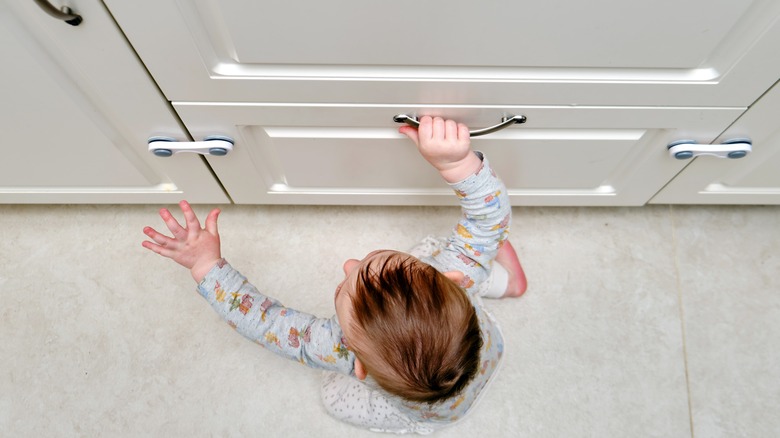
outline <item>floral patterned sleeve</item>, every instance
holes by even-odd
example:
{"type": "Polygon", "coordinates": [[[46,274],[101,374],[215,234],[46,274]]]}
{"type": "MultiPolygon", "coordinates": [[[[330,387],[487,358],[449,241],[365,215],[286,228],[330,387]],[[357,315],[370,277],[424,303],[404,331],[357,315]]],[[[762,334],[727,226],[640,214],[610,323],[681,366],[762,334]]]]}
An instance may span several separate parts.
{"type": "Polygon", "coordinates": [[[354,375],[354,355],[346,348],[341,328],[335,316],[329,319],[321,318],[285,307],[278,301],[262,294],[223,259],[214,266],[198,286],[198,292],[207,300],[214,310],[242,335],[250,340],[279,355],[299,362],[310,367],[324,369],[350,375],[354,375]]]}
{"type": "Polygon", "coordinates": [[[463,272],[466,278],[464,287],[471,293],[476,293],[476,287],[486,279],[492,267],[493,260],[502,244],[507,239],[511,222],[511,208],[506,188],[492,169],[486,157],[480,152],[474,152],[484,161],[479,170],[464,180],[450,185],[458,197],[462,211],[462,217],[448,239],[443,253],[433,256],[439,266],[446,270],[457,270],[463,272]]]}

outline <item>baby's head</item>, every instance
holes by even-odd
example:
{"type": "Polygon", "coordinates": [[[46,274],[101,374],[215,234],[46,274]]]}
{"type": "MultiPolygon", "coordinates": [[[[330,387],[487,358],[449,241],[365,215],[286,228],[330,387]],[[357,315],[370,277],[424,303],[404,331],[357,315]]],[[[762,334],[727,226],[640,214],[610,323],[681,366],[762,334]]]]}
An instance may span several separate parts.
{"type": "Polygon", "coordinates": [[[348,344],[357,357],[355,370],[358,377],[363,379],[367,373],[386,391],[411,401],[433,403],[450,397],[461,391],[476,374],[479,364],[479,352],[483,345],[476,313],[465,293],[451,278],[456,278],[456,274],[442,274],[429,265],[407,254],[394,251],[374,251],[361,260],[349,260],[344,265],[345,279],[336,291],[336,311],[348,344]]]}

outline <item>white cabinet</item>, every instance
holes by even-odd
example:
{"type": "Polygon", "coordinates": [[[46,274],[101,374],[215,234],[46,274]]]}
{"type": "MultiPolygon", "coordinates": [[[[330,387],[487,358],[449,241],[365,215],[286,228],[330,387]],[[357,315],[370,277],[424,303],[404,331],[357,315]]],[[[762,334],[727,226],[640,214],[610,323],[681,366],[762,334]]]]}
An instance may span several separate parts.
{"type": "Polygon", "coordinates": [[[667,156],[666,144],[682,137],[711,143],[780,77],[780,58],[776,54],[780,40],[780,2],[768,0],[626,2],[621,0],[534,2],[449,0],[378,2],[346,1],[304,2],[104,0],[109,9],[193,137],[221,133],[237,139],[233,154],[207,159],[235,203],[390,204],[452,203],[439,179],[416,154],[411,144],[398,134],[392,116],[402,114],[452,116],[476,128],[494,124],[506,114],[525,114],[528,122],[474,141],[475,147],[486,151],[507,184],[516,205],[643,205],[689,164],[667,156]]]}
{"type": "Polygon", "coordinates": [[[446,0],[379,2],[259,2],[247,0],[71,0],[67,3],[86,18],[79,27],[71,27],[42,14],[33,2],[0,1],[0,53],[8,67],[1,73],[3,158],[0,162],[0,202],[118,202],[171,203],[183,198],[203,203],[362,204],[450,204],[446,187],[397,131],[394,114],[435,115],[456,118],[475,128],[493,125],[506,115],[524,114],[528,123],[473,140],[475,148],[484,150],[500,173],[515,205],[642,205],[648,202],[779,202],[773,192],[780,189],[772,169],[774,140],[766,115],[763,129],[741,115],[780,78],[780,1],[764,0],[627,2],[623,0],[487,1],[446,0]],[[706,144],[736,135],[753,138],[755,152],[744,160],[679,161],[668,156],[665,145],[674,140],[691,138],[706,144]],[[148,153],[145,141],[155,134],[184,140],[222,134],[236,139],[235,151],[223,157],[178,154],[166,159],[148,153]]]}
{"type": "Polygon", "coordinates": [[[754,144],[752,153],[746,157],[738,160],[731,160],[708,156],[697,157],[656,196],[652,199],[652,203],[721,204],[780,204],[780,124],[777,119],[780,112],[780,84],[775,86],[730,127],[715,143],[737,138],[750,137],[754,144]]]}
{"type": "Polygon", "coordinates": [[[223,203],[229,200],[203,160],[195,156],[175,156],[168,160],[159,160],[146,151],[146,137],[160,132],[186,140],[187,134],[105,9],[100,2],[82,0],[68,2],[85,19],[78,27],[70,26],[45,14],[31,1],[0,0],[0,56],[3,66],[0,76],[0,130],[2,134],[0,166],[0,203],[168,203],[187,198],[195,202],[223,203]]]}

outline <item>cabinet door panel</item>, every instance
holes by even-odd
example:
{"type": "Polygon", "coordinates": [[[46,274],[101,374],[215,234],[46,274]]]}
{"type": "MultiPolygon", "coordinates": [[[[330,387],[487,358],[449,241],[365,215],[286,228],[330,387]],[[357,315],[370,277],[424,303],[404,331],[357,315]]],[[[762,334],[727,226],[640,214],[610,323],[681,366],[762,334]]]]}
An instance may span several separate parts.
{"type": "Polygon", "coordinates": [[[77,28],[56,20],[43,13],[34,3],[0,0],[0,56],[4,61],[0,79],[2,158],[0,162],[0,203],[172,203],[186,197],[194,202],[227,203],[227,197],[201,158],[197,156],[176,156],[164,161],[147,152],[147,138],[152,135],[167,135],[186,140],[187,133],[182,130],[169,105],[153,84],[100,2],[72,2],[71,7],[85,18],[77,28]]]}
{"type": "Polygon", "coordinates": [[[713,138],[741,113],[736,109],[578,107],[486,107],[464,106],[430,107],[379,105],[228,104],[176,103],[175,108],[195,136],[208,132],[218,132],[238,139],[234,152],[225,157],[209,157],[209,162],[236,203],[338,204],[452,204],[454,200],[445,184],[420,156],[411,142],[397,132],[397,125],[391,119],[397,114],[438,115],[455,118],[477,128],[496,124],[504,115],[525,114],[528,123],[472,140],[475,149],[484,150],[506,184],[516,205],[642,205],[685,165],[667,156],[665,144],[675,135],[699,136],[713,138]]]}
{"type": "Polygon", "coordinates": [[[776,85],[730,127],[715,143],[737,138],[750,138],[753,143],[753,150],[747,157],[740,159],[725,159],[709,156],[697,157],[657,195],[653,198],[652,203],[727,204],[780,204],[780,126],[777,122],[777,116],[780,112],[780,85],[776,85]]]}
{"type": "Polygon", "coordinates": [[[138,0],[133,2],[106,0],[107,5],[168,98],[173,101],[289,102],[345,102],[455,104],[524,104],[748,106],[778,78],[780,59],[775,55],[780,37],[780,2],[769,0],[739,0],[712,2],[708,0],[636,2],[620,0],[534,2],[449,0],[378,2],[343,0],[327,2],[256,2],[237,0],[138,0]]]}

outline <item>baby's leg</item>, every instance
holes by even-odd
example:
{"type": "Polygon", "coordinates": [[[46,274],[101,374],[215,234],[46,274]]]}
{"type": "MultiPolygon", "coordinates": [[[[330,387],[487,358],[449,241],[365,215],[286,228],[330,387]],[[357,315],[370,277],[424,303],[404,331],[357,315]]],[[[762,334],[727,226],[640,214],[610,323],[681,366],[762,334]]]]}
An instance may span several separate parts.
{"type": "Polygon", "coordinates": [[[370,388],[365,384],[348,376],[331,372],[324,372],[321,393],[322,400],[328,413],[337,419],[361,427],[380,432],[391,432],[399,434],[410,433],[427,434],[433,432],[433,429],[417,423],[398,409],[383,395],[379,392],[370,388]]]}
{"type": "Polygon", "coordinates": [[[508,277],[506,284],[506,288],[501,298],[514,297],[518,297],[524,294],[527,288],[527,280],[524,272],[516,253],[509,240],[506,240],[499,250],[494,261],[506,270],[508,277]]]}

